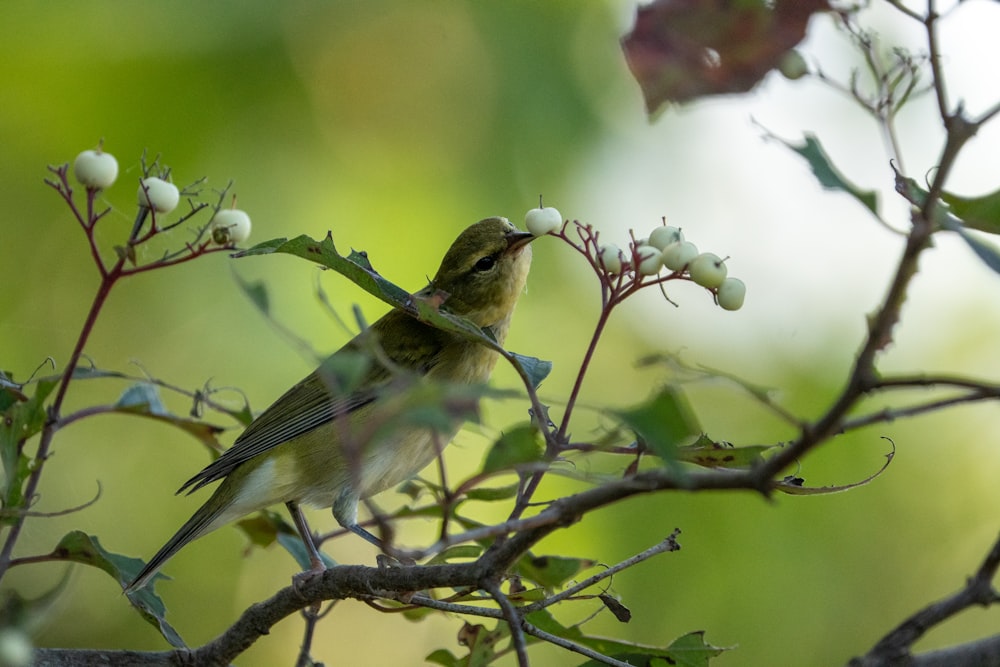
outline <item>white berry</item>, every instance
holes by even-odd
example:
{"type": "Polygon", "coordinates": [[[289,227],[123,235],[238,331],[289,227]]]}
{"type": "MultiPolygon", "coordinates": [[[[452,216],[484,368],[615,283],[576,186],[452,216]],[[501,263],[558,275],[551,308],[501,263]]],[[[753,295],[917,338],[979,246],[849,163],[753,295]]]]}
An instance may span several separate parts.
{"type": "Polygon", "coordinates": [[[694,259],[698,256],[699,252],[697,247],[693,243],[685,241],[681,241],[664,247],[661,257],[664,266],[673,271],[678,271],[682,270],[694,259]]]}
{"type": "Polygon", "coordinates": [[[14,627],[8,627],[0,630],[0,665],[7,667],[28,667],[34,663],[34,648],[24,631],[14,627]]]}
{"type": "Polygon", "coordinates": [[[672,226],[660,226],[653,230],[648,239],[648,244],[662,251],[670,244],[684,241],[684,236],[680,229],[672,226]]]}
{"type": "Polygon", "coordinates": [[[75,158],[73,167],[75,179],[85,187],[99,189],[106,189],[114,183],[118,174],[118,162],[112,154],[98,150],[85,150],[75,158]]]}
{"type": "Polygon", "coordinates": [[[778,67],[779,72],[785,77],[790,80],[797,80],[809,74],[809,67],[800,52],[795,49],[791,49],[784,54],[779,62],[778,67]]]}
{"type": "Polygon", "coordinates": [[[635,248],[635,255],[638,266],[638,274],[646,276],[657,275],[663,266],[660,251],[655,247],[648,245],[640,245],[635,248]]]}
{"type": "Polygon", "coordinates": [[[610,244],[601,246],[598,257],[601,264],[609,274],[617,274],[621,272],[622,264],[622,254],[620,249],[615,244],[610,244]]]}
{"type": "Polygon", "coordinates": [[[175,209],[179,203],[180,195],[178,188],[172,184],[157,177],[146,177],[142,182],[138,191],[138,202],[140,206],[151,208],[157,212],[163,214],[168,213],[175,209]]]}
{"type": "Polygon", "coordinates": [[[717,291],[717,299],[718,303],[723,309],[731,311],[739,310],[742,306],[744,302],[746,291],[745,285],[741,280],[731,277],[727,277],[722,282],[717,291]]]}
{"type": "Polygon", "coordinates": [[[559,229],[563,223],[563,218],[560,212],[554,207],[532,208],[525,214],[525,225],[528,231],[536,237],[544,235],[559,229]]]}
{"type": "Polygon", "coordinates": [[[249,238],[251,231],[251,220],[247,213],[238,209],[224,209],[217,212],[209,226],[213,241],[220,245],[225,245],[229,243],[242,243],[249,238]]]}
{"type": "Polygon", "coordinates": [[[702,286],[708,288],[715,288],[720,286],[726,277],[727,273],[727,268],[723,260],[713,253],[702,253],[692,260],[688,268],[689,275],[693,281],[702,286]]]}

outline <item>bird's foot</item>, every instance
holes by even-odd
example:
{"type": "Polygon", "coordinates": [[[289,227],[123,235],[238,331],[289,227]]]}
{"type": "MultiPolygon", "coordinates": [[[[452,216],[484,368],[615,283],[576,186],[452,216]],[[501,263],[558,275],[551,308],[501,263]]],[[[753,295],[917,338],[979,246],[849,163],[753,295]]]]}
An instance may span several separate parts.
{"type": "Polygon", "coordinates": [[[306,585],[322,575],[327,569],[321,562],[318,567],[315,565],[309,569],[299,572],[292,576],[292,586],[295,592],[300,598],[305,599],[305,595],[302,592],[302,587],[306,585]]]}
{"type": "Polygon", "coordinates": [[[379,569],[384,570],[392,568],[409,567],[416,565],[416,561],[402,552],[394,556],[386,554],[376,554],[376,562],[379,569]]]}

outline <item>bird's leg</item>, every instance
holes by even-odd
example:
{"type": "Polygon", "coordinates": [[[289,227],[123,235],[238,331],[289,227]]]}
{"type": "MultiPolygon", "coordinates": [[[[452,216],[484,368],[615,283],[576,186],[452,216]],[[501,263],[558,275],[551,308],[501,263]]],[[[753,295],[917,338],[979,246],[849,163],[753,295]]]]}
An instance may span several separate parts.
{"type": "Polygon", "coordinates": [[[383,541],[379,538],[359,525],[355,523],[344,526],[346,528],[367,541],[381,550],[384,551],[385,545],[383,541]]]}
{"type": "Polygon", "coordinates": [[[361,537],[378,548],[383,552],[376,555],[376,561],[379,568],[384,569],[391,567],[398,567],[399,565],[408,566],[415,565],[416,561],[405,553],[397,549],[391,549],[391,554],[386,548],[385,542],[357,524],[351,524],[344,527],[361,537]]]}
{"type": "MultiPolygon", "coordinates": [[[[341,527],[355,534],[379,549],[380,553],[376,558],[381,569],[392,565],[390,561],[394,560],[403,565],[414,565],[415,561],[391,546],[391,536],[389,544],[358,524],[357,517],[358,497],[345,492],[332,504],[332,511],[335,519],[341,527]]],[[[382,527],[388,530],[388,526],[382,527]]]]}
{"type": "MultiPolygon", "coordinates": [[[[303,514],[295,501],[289,501],[285,503],[309,555],[310,568],[293,576],[293,587],[298,591],[300,585],[315,576],[325,571],[326,567],[315,544],[314,538],[303,514]]],[[[318,600],[312,607],[313,613],[318,613],[320,604],[318,600]]]]}
{"type": "Polygon", "coordinates": [[[306,548],[310,559],[310,572],[322,572],[326,567],[315,544],[311,530],[309,528],[305,518],[295,501],[287,501],[286,506],[306,548]]]}

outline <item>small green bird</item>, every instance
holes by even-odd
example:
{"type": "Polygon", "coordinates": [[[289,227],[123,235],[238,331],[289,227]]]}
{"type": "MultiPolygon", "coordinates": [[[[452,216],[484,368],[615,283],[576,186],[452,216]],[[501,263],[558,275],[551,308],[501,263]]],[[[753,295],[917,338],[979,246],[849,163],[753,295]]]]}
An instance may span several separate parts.
{"type": "MultiPolygon", "coordinates": [[[[400,310],[392,310],[336,352],[316,370],[286,392],[250,424],[223,455],[185,483],[177,493],[189,489],[189,493],[215,481],[223,480],[214,493],[158,552],[125,589],[127,593],[143,587],[170,557],[191,541],[235,519],[279,503],[285,503],[308,549],[315,572],[324,568],[298,505],[304,503],[319,507],[331,507],[337,523],[379,546],[381,541],[356,523],[359,500],[390,488],[412,476],[433,460],[440,446],[449,443],[462,424],[456,419],[448,433],[425,427],[405,427],[369,444],[346,444],[350,434],[374,419],[376,410],[387,401],[386,385],[393,379],[393,367],[437,381],[469,384],[486,382],[499,356],[483,345],[426,325],[400,310]],[[359,359],[366,361],[364,375],[345,390],[335,370],[359,359]]],[[[489,330],[502,345],[519,295],[524,291],[531,260],[530,233],[520,232],[506,218],[494,217],[477,222],[462,232],[446,253],[434,279],[417,296],[447,295],[443,308],[489,330]]]]}

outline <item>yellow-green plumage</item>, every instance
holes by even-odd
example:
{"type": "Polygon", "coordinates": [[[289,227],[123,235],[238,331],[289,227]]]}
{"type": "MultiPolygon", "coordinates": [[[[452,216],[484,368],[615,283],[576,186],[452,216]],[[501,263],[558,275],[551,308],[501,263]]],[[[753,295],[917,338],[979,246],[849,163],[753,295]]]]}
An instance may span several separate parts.
{"type": "MultiPolygon", "coordinates": [[[[295,513],[298,503],[331,508],[338,523],[364,535],[356,522],[358,501],[408,479],[433,460],[439,447],[449,442],[462,424],[456,419],[449,432],[435,432],[429,428],[402,428],[367,443],[365,436],[380,419],[380,410],[389,411],[394,368],[436,381],[456,383],[485,383],[498,359],[496,353],[479,344],[431,327],[398,310],[388,313],[326,360],[319,368],[283,394],[240,435],[231,448],[181,487],[192,491],[222,479],[214,493],[148,563],[126,590],[141,588],[169,558],[190,541],[244,515],[283,502],[295,513]],[[360,369],[361,377],[350,379],[349,368],[360,369]]],[[[446,294],[444,308],[490,330],[499,343],[504,341],[515,304],[524,289],[531,259],[530,234],[520,232],[504,218],[487,218],[467,228],[449,248],[435,277],[421,294],[446,294]]]]}

